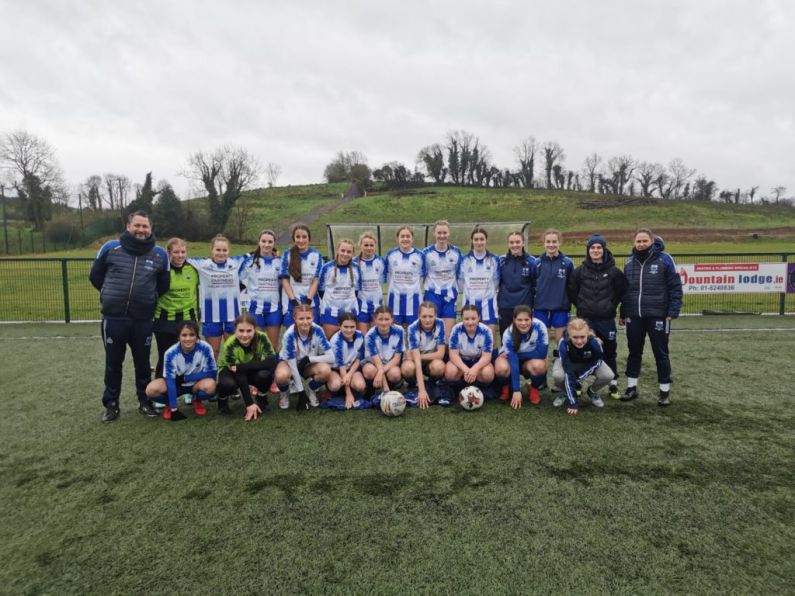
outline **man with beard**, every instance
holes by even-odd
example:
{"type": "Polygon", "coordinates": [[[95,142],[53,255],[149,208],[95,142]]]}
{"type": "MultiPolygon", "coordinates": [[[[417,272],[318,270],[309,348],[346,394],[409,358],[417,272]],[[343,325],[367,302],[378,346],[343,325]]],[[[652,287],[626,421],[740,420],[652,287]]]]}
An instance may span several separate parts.
{"type": "Polygon", "coordinates": [[[102,337],[105,350],[105,387],[102,400],[105,411],[101,421],[110,423],[118,418],[123,366],[127,345],[129,344],[134,363],[136,388],[140,412],[149,417],[158,417],[157,412],[145,394],[146,387],[150,380],[150,352],[154,311],[158,297],[169,289],[169,260],[166,251],[155,244],[156,238],[152,232],[149,217],[144,211],[137,211],[129,215],[125,231],[119,239],[106,242],[101,248],[91,268],[89,279],[94,287],[100,291],[102,322],[102,337]]]}

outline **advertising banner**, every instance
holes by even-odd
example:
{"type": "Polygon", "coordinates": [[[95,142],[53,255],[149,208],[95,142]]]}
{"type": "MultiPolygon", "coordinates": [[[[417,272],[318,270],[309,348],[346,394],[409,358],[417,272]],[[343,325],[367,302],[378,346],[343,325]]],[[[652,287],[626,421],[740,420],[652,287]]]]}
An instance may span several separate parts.
{"type": "Polygon", "coordinates": [[[795,293],[795,263],[787,263],[787,293],[795,293]]]}
{"type": "Polygon", "coordinates": [[[684,293],[779,293],[787,291],[787,263],[708,263],[680,264],[678,266],[684,293]]]}

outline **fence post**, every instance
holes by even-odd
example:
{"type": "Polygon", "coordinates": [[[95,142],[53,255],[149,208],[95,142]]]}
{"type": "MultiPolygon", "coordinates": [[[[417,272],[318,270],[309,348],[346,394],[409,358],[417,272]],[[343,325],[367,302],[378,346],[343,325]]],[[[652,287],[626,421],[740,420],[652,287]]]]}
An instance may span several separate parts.
{"type": "Polygon", "coordinates": [[[69,323],[71,318],[70,313],[69,287],[68,282],[68,272],[67,259],[63,258],[61,261],[61,268],[63,292],[64,310],[65,323],[69,323]]]}
{"type": "Polygon", "coordinates": [[[18,254],[21,255],[23,251],[22,250],[22,229],[18,227],[18,254]]]}
{"type": "MultiPolygon", "coordinates": [[[[786,282],[785,284],[785,288],[784,292],[780,293],[779,308],[779,315],[785,315],[786,299],[786,282]]],[[[781,254],[782,262],[786,264],[787,262],[787,254],[781,254]]],[[[785,268],[786,271],[786,265],[785,268]]]]}
{"type": "Polygon", "coordinates": [[[35,254],[35,247],[34,234],[32,229],[30,232],[30,234],[31,254],[35,254]]]}
{"type": "Polygon", "coordinates": [[[42,234],[42,239],[43,251],[41,252],[45,253],[47,252],[46,241],[46,231],[43,231],[42,234]]]}

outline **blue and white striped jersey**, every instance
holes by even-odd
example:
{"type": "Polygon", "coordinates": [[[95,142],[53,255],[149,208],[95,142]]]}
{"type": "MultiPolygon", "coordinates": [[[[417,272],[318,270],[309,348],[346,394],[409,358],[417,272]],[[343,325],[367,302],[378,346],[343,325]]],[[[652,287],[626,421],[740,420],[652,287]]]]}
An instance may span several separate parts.
{"type": "Polygon", "coordinates": [[[305,356],[318,356],[330,351],[330,345],[321,327],[314,322],[307,337],[303,337],[295,330],[295,325],[291,325],[284,334],[279,355],[280,360],[284,361],[299,360],[305,356]]]}
{"type": "Polygon", "coordinates": [[[164,357],[163,374],[166,384],[170,407],[177,407],[177,377],[181,377],[181,384],[186,385],[191,385],[197,381],[206,378],[215,379],[217,372],[217,366],[211,346],[204,341],[198,340],[193,350],[188,353],[184,352],[179,343],[172,346],[166,351],[164,357]]]}
{"type": "Polygon", "coordinates": [[[331,367],[339,369],[343,366],[347,368],[357,359],[364,360],[364,336],[360,331],[356,330],[352,340],[348,341],[343,335],[341,331],[336,332],[330,339],[331,349],[334,355],[334,361],[331,367]]]}
{"type": "Polygon", "coordinates": [[[422,291],[422,280],[426,275],[425,260],[423,254],[414,247],[409,253],[404,253],[398,248],[394,248],[386,256],[386,274],[388,285],[388,300],[390,307],[395,315],[414,315],[418,314],[420,298],[422,291]]]}
{"type": "Polygon", "coordinates": [[[408,350],[419,350],[420,353],[426,353],[435,352],[440,345],[446,345],[444,324],[441,319],[436,318],[433,328],[429,331],[422,329],[418,320],[409,325],[407,332],[408,338],[408,350]]]}
{"type": "Polygon", "coordinates": [[[382,284],[386,282],[386,263],[382,257],[375,255],[372,259],[368,260],[357,257],[355,257],[353,262],[359,273],[360,283],[360,287],[358,295],[360,308],[360,312],[368,313],[372,313],[379,305],[383,304],[383,293],[382,284]]]}
{"type": "Polygon", "coordinates": [[[334,317],[338,316],[340,312],[358,313],[358,303],[356,293],[359,287],[359,275],[358,268],[352,265],[342,266],[337,266],[335,261],[330,261],[323,266],[320,274],[319,289],[323,294],[320,304],[321,312],[334,317]]]}
{"type": "Polygon", "coordinates": [[[450,302],[455,302],[458,295],[457,283],[460,265],[463,258],[461,251],[453,245],[449,245],[447,250],[443,252],[438,251],[434,245],[430,245],[423,250],[426,264],[425,291],[430,292],[450,302]]]}
{"type": "Polygon", "coordinates": [[[546,359],[548,348],[548,331],[544,323],[533,317],[531,329],[527,333],[520,336],[519,346],[514,346],[513,335],[513,325],[509,326],[502,335],[502,346],[499,353],[504,353],[511,352],[516,353],[520,360],[535,359],[546,359]]]}
{"type": "Polygon", "coordinates": [[[374,355],[378,355],[384,363],[388,362],[396,353],[402,354],[404,350],[404,333],[403,328],[397,325],[392,325],[388,336],[385,337],[380,334],[377,327],[372,327],[367,333],[365,339],[365,357],[367,361],[371,361],[374,355]]]}
{"type": "Polygon", "coordinates": [[[496,293],[499,286],[499,257],[487,251],[480,259],[471,251],[463,258],[459,272],[459,283],[462,289],[465,304],[473,304],[490,300],[496,297],[496,293]]]}
{"type": "MultiPolygon", "coordinates": [[[[310,248],[303,253],[299,253],[301,260],[301,280],[298,281],[292,278],[289,273],[290,252],[285,252],[281,260],[281,265],[280,278],[284,279],[288,279],[296,298],[300,301],[307,296],[311,285],[315,278],[319,278],[321,270],[323,264],[322,257],[316,249],[310,248]]],[[[284,313],[288,313],[290,309],[289,298],[286,292],[282,293],[282,309],[284,313]]],[[[319,300],[316,294],[313,301],[314,306],[319,305],[319,300]]]]}
{"type": "Polygon", "coordinates": [[[463,359],[470,360],[475,360],[480,358],[484,352],[492,353],[494,343],[491,329],[482,323],[479,322],[473,337],[470,337],[464,327],[463,323],[457,323],[451,331],[449,342],[449,348],[459,350],[459,354],[463,359]]]}
{"type": "Polygon", "coordinates": [[[280,275],[282,258],[278,256],[274,257],[261,257],[255,262],[253,255],[249,255],[242,264],[240,272],[241,281],[246,287],[250,313],[265,314],[279,311],[281,307],[281,290],[280,275]]]}
{"type": "Polygon", "coordinates": [[[200,278],[199,291],[199,306],[201,310],[202,323],[217,323],[232,322],[240,313],[240,280],[239,271],[246,256],[242,255],[228,258],[224,263],[219,264],[208,258],[188,258],[187,261],[197,269],[200,278]]]}

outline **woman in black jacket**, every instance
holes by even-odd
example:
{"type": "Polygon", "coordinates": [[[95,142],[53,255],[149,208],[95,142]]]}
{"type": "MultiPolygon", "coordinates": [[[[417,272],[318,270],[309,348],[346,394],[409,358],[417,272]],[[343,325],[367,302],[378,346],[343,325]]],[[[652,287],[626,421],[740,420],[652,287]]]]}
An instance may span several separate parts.
{"type": "Polygon", "coordinates": [[[617,360],[617,332],[615,320],[617,308],[626,290],[627,284],[624,274],[616,267],[614,257],[608,249],[605,238],[599,234],[593,234],[588,241],[585,259],[581,265],[574,270],[567,283],[569,298],[576,307],[577,317],[585,319],[596,336],[602,343],[605,362],[615,374],[608,388],[610,398],[619,399],[617,360]]]}

